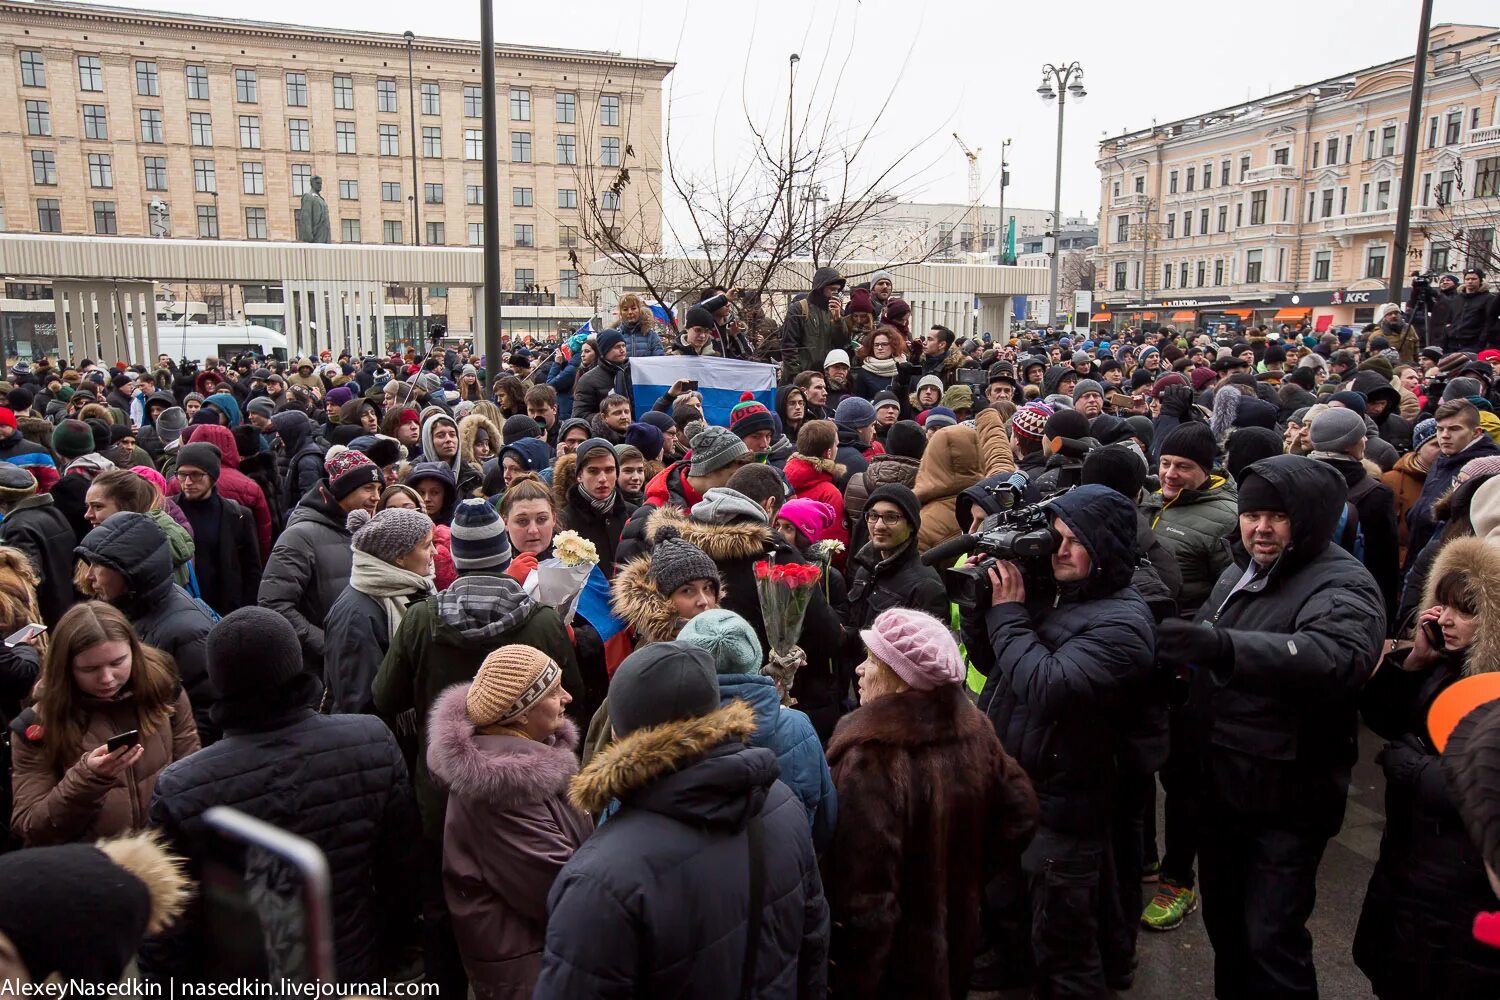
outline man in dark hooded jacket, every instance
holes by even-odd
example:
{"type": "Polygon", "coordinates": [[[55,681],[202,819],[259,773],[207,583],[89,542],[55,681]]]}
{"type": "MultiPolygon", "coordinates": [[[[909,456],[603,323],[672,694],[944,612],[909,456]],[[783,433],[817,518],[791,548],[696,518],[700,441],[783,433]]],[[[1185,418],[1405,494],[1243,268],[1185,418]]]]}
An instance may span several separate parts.
{"type": "Polygon", "coordinates": [[[1050,501],[1053,529],[1061,541],[1050,560],[1055,596],[1040,595],[1016,564],[1000,560],[990,570],[992,604],[986,611],[963,614],[963,634],[972,664],[988,677],[978,705],[993,721],[1001,740],[1028,773],[1041,806],[1039,831],[1021,860],[1031,918],[1031,945],[1040,995],[1105,996],[1108,987],[1125,988],[1131,969],[1106,967],[1100,948],[1100,926],[1118,907],[1110,833],[1118,779],[1118,759],[1152,673],[1155,636],[1153,612],[1131,583],[1137,563],[1137,511],[1131,502],[1110,487],[1090,483],[1050,501]]]}
{"type": "Polygon", "coordinates": [[[314,427],[310,417],[298,410],[284,410],[271,416],[271,424],[282,443],[281,456],[286,459],[285,467],[279,469],[283,489],[280,505],[289,518],[302,499],[323,477],[323,451],[314,438],[314,427]]]}
{"type": "Polygon", "coordinates": [[[1190,676],[1187,711],[1198,740],[1203,794],[1200,874],[1205,924],[1215,951],[1215,994],[1224,998],[1317,996],[1311,937],[1304,927],[1313,907],[1318,866],[1329,838],[1340,829],[1357,745],[1357,696],[1378,658],[1385,633],[1384,602],[1375,581],[1354,556],[1329,543],[1346,500],[1345,478],[1329,465],[1300,456],[1282,455],[1261,460],[1245,469],[1238,489],[1239,536],[1233,547],[1235,563],[1225,570],[1194,621],[1164,621],[1159,646],[1163,665],[1190,676]]]}
{"type": "Polygon", "coordinates": [[[791,304],[781,330],[781,341],[785,355],[784,366],[788,378],[794,373],[804,371],[821,371],[824,360],[830,350],[846,346],[848,336],[841,313],[840,297],[846,282],[836,269],[824,267],[814,273],[810,292],[806,297],[791,304]]]}
{"type": "Polygon", "coordinates": [[[869,627],[880,613],[894,607],[916,608],[945,621],[949,613],[949,602],[943,582],[936,570],[920,561],[917,540],[921,524],[921,505],[911,489],[898,483],[887,483],[871,492],[865,506],[866,525],[870,541],[852,556],[849,564],[852,576],[848,592],[851,614],[845,630],[846,651],[857,663],[864,651],[858,630],[869,627]]]}

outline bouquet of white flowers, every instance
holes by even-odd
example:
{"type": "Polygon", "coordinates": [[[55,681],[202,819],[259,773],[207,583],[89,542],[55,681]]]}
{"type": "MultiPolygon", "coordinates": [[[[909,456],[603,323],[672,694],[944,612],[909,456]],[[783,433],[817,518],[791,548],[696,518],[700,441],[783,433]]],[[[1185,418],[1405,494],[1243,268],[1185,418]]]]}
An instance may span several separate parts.
{"type": "Polygon", "coordinates": [[[539,603],[554,607],[565,623],[571,623],[577,602],[598,559],[596,546],[573,531],[562,531],[555,536],[553,545],[554,556],[539,563],[536,570],[529,575],[523,586],[526,593],[539,603]]]}

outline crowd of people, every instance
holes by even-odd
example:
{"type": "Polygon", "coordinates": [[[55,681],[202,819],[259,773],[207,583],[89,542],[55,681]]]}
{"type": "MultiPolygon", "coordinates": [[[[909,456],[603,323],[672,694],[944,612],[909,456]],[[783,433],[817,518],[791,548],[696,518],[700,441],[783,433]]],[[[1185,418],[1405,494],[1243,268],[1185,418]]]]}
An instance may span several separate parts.
{"type": "MultiPolygon", "coordinates": [[[[964,997],[969,991],[1030,987],[1036,997],[1100,997],[1132,987],[1140,930],[1170,932],[1202,908],[1218,997],[1316,997],[1310,918],[1321,856],[1342,822],[1362,724],[1382,739],[1387,825],[1351,947],[1380,998],[1500,996],[1500,955],[1473,921],[1500,906],[1500,711],[1473,711],[1441,755],[1425,721],[1431,704],[1459,679],[1500,667],[1500,419],[1500,301],[1469,271],[1458,308],[1424,308],[1422,331],[1393,303],[1361,330],[1129,328],[1095,335],[1038,329],[1000,338],[918,328],[886,271],[857,286],[825,267],[778,324],[743,320],[738,289],[710,289],[670,325],[628,294],[613,325],[477,359],[461,344],[375,358],[209,359],[140,366],[54,359],[11,363],[0,392],[0,707],[7,725],[0,873],[0,913],[0,977],[117,979],[132,961],[146,980],[208,981],[223,973],[224,923],[184,884],[227,862],[262,901],[288,889],[264,855],[225,844],[207,813],[226,805],[311,840],[328,858],[336,975],[347,983],[419,976],[451,997],[964,997]],[[778,389],[709,416],[692,378],[637,406],[628,359],[662,355],[763,360],[779,366],[778,389]],[[785,649],[758,580],[776,566],[802,566],[813,583],[795,646],[785,649]],[[540,571],[581,548],[597,559],[595,602],[543,600],[540,571]],[[79,910],[122,914],[105,928],[79,910]]],[[[297,970],[302,944],[262,905],[259,972],[297,970]]]]}

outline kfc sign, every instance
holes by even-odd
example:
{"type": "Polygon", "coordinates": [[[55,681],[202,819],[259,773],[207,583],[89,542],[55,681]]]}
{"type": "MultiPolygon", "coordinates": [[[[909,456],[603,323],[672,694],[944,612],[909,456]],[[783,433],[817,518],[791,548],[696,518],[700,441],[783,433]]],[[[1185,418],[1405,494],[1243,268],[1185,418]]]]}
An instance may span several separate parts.
{"type": "Polygon", "coordinates": [[[1331,305],[1338,305],[1351,304],[1367,305],[1372,303],[1372,296],[1377,293],[1370,291],[1360,291],[1338,290],[1331,293],[1331,305]]]}

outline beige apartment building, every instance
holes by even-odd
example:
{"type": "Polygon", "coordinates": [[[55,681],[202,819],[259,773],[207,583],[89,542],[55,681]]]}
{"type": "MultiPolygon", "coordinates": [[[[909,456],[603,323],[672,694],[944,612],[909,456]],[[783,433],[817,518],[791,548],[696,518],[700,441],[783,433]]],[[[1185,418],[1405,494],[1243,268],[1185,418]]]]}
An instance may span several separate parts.
{"type": "MultiPolygon", "coordinates": [[[[298,203],[315,176],[321,177],[333,242],[477,246],[484,240],[480,60],[478,41],[416,36],[409,53],[403,36],[61,3],[0,2],[0,230],[12,232],[234,240],[295,241],[298,203]]],[[[659,201],[639,192],[660,189],[663,81],[673,64],[605,52],[499,44],[497,69],[503,284],[509,290],[537,289],[532,301],[588,315],[582,217],[592,199],[649,245],[660,239],[659,201]],[[618,194],[605,190],[622,165],[632,181],[618,194]]],[[[423,287],[425,316],[470,316],[468,293],[423,287]]],[[[219,305],[232,318],[254,313],[263,288],[219,305]]]]}
{"type": "MultiPolygon", "coordinates": [[[[1114,328],[1151,320],[1180,329],[1241,322],[1305,322],[1313,329],[1368,322],[1387,295],[1413,73],[1408,57],[1189,118],[1104,139],[1099,150],[1101,193],[1094,328],[1114,328]]],[[[1397,272],[1459,269],[1467,263],[1457,245],[1491,247],[1500,221],[1500,29],[1446,23],[1432,28],[1414,187],[1410,255],[1397,272]]]]}

